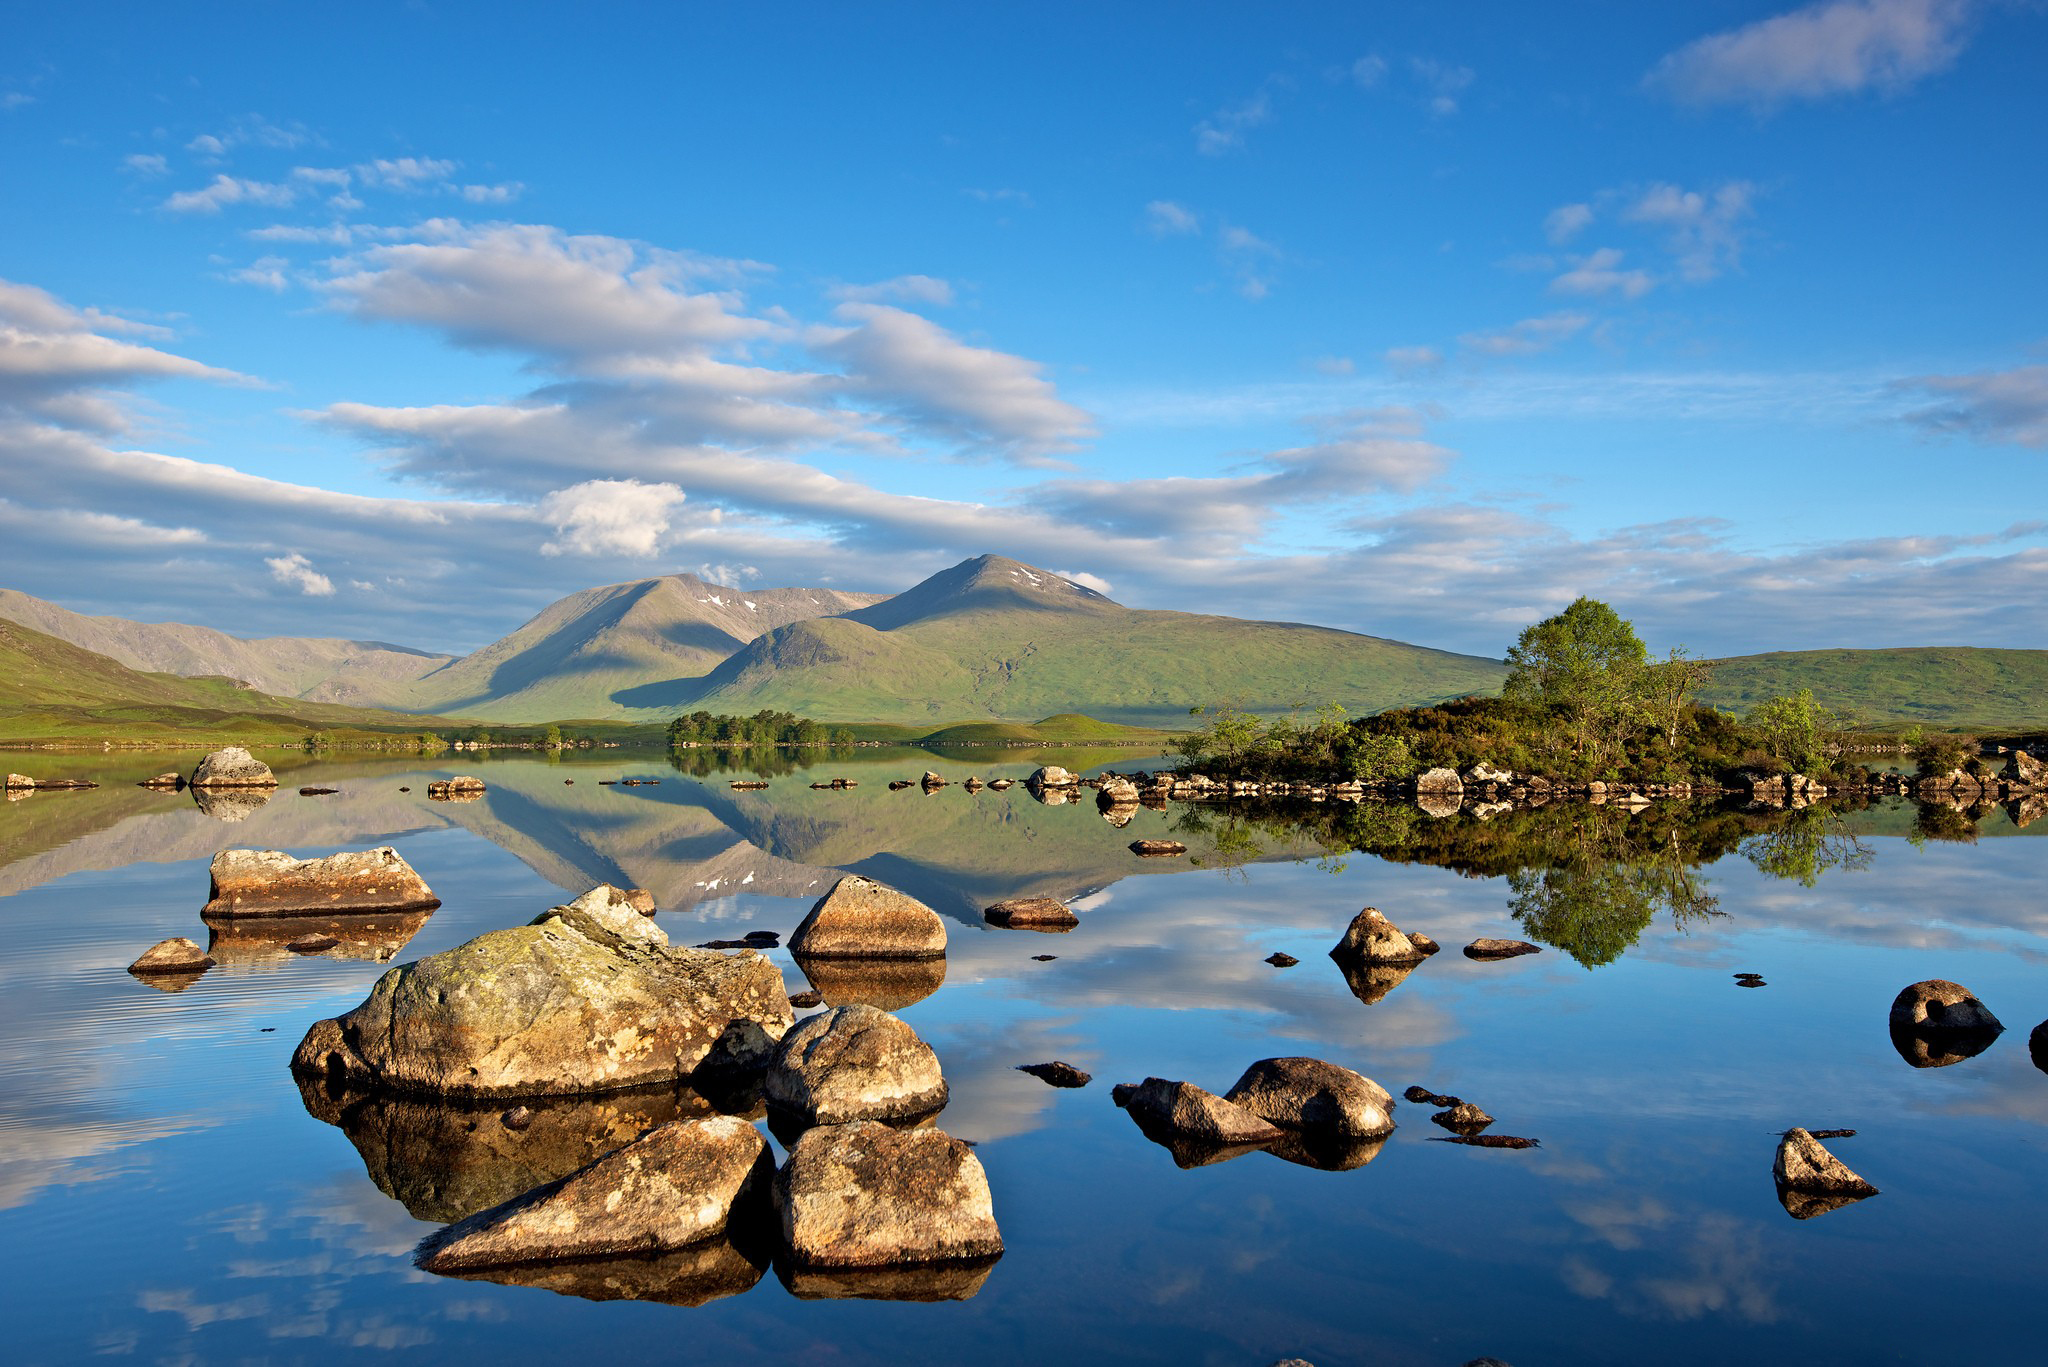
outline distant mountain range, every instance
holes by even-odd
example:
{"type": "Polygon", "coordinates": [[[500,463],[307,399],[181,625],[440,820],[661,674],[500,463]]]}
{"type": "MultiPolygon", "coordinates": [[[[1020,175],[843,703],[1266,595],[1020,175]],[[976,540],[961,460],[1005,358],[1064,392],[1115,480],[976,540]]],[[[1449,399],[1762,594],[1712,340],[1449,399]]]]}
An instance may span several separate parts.
{"type": "MultiPolygon", "coordinates": [[[[1159,727],[1182,725],[1191,707],[1227,704],[1267,714],[1337,702],[1353,715],[1499,689],[1503,663],[1320,626],[1129,608],[1060,575],[992,554],[965,561],[893,597],[817,588],[734,589],[680,573],[590,589],[562,599],[504,638],[461,658],[378,642],[310,638],[239,639],[209,628],[85,616],[12,590],[0,590],[0,618],[152,676],[151,696],[162,693],[161,675],[212,676],[213,704],[234,679],[268,698],[266,711],[285,700],[512,723],[586,719],[657,722],[691,709],[743,714],[772,707],[835,722],[885,722],[915,726],[1023,722],[1063,713],[1159,727]]],[[[1803,686],[1855,723],[2018,729],[2048,722],[2048,651],[1927,648],[1782,652],[1722,660],[1704,700],[1737,710],[1803,686]]]]}

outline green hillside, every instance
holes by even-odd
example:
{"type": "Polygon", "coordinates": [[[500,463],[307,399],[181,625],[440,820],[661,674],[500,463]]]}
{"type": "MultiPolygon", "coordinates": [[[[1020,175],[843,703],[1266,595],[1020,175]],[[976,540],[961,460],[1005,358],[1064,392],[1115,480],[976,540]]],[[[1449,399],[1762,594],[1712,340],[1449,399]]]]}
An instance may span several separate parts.
{"type": "Polygon", "coordinates": [[[837,721],[1025,720],[1069,711],[1128,725],[1168,728],[1184,724],[1190,708],[1229,702],[1251,711],[1274,713],[1336,701],[1355,714],[1498,689],[1505,668],[1500,662],[1315,626],[1126,608],[1057,576],[996,557],[980,557],[871,608],[789,626],[756,640],[702,680],[679,689],[681,701],[717,712],[750,713],[766,706],[837,721]]]}
{"type": "Polygon", "coordinates": [[[398,731],[421,729],[421,717],[279,697],[249,690],[226,678],[192,678],[136,671],[115,660],[0,618],[0,740],[82,739],[173,740],[216,737],[248,742],[295,739],[312,729],[352,727],[398,731]]]}
{"type": "Polygon", "coordinates": [[[1161,730],[1121,725],[1102,721],[1080,714],[1068,713],[1047,717],[1035,723],[995,722],[966,723],[942,728],[922,737],[919,743],[929,745],[1026,745],[1055,743],[1068,744],[1098,741],[1165,743],[1173,733],[1161,730]]]}
{"type": "Polygon", "coordinates": [[[2048,650],[1931,647],[1857,650],[1843,649],[1770,653],[1720,660],[1701,701],[1727,710],[1745,712],[1759,701],[1809,688],[1818,700],[1852,725],[1869,728],[1902,728],[1915,724],[1937,729],[2015,731],[2048,726],[2048,650]]]}

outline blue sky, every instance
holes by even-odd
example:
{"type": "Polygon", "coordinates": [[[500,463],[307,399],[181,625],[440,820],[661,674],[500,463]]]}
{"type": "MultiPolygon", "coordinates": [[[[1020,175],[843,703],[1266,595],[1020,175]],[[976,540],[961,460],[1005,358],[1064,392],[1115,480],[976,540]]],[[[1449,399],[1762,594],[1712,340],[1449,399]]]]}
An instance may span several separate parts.
{"type": "Polygon", "coordinates": [[[1823,0],[1822,4],[872,7],[494,6],[60,6],[13,11],[0,86],[0,583],[84,610],[266,634],[350,635],[467,650],[576,588],[682,569],[741,584],[892,590],[989,550],[1069,574],[1129,604],[1310,621],[1489,654],[1581,592],[1611,600],[1652,642],[1715,652],[1897,643],[2041,646],[2048,621],[2048,396],[2048,11],[2015,0],[1823,0]]]}

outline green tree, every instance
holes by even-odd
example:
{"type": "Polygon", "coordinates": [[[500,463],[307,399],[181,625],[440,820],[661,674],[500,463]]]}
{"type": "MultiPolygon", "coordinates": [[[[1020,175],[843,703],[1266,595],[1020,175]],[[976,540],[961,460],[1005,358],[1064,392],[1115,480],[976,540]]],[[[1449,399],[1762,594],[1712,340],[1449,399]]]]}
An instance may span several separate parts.
{"type": "Polygon", "coordinates": [[[1759,744],[1793,773],[1813,773],[1827,766],[1826,735],[1838,724],[1834,715],[1816,702],[1810,689],[1802,689],[1794,694],[1771,699],[1754,707],[1745,719],[1745,725],[1757,734],[1759,744]]]}
{"type": "Polygon", "coordinates": [[[1506,657],[1510,672],[1502,691],[1511,700],[1541,703],[1553,707],[1564,722],[1572,754],[1586,766],[1596,768],[1619,754],[1642,715],[1641,697],[1648,661],[1646,648],[1630,626],[1605,603],[1581,596],[1562,612],[1526,628],[1506,657]]]}
{"type": "Polygon", "coordinates": [[[545,728],[543,735],[544,747],[551,750],[557,750],[561,748],[563,743],[563,735],[559,725],[551,724],[545,728]]]}

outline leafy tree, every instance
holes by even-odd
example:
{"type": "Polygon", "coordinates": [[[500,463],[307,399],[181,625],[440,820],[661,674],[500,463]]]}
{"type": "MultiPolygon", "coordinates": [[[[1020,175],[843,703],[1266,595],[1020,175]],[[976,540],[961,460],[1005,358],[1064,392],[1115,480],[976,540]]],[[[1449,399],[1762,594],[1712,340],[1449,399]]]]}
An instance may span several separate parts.
{"type": "Polygon", "coordinates": [[[1595,768],[1615,755],[1641,715],[1640,696],[1648,663],[1647,650],[1630,625],[1604,603],[1581,596],[1562,612],[1525,629],[1507,656],[1510,672],[1502,691],[1511,700],[1543,703],[1555,709],[1566,725],[1572,755],[1595,768]]]}
{"type": "Polygon", "coordinates": [[[1681,730],[1694,712],[1694,697],[1710,678],[1715,668],[1715,662],[1693,658],[1682,644],[1670,650],[1665,660],[1650,666],[1644,671],[1640,692],[1645,717],[1663,734],[1667,746],[1675,751],[1679,746],[1681,730]]]}
{"type": "Polygon", "coordinates": [[[1811,689],[1801,689],[1795,694],[1771,699],[1752,708],[1744,723],[1757,734],[1762,747],[1794,773],[1813,773],[1827,767],[1826,733],[1837,725],[1836,717],[1814,700],[1811,689]]]}
{"type": "Polygon", "coordinates": [[[563,734],[559,725],[551,724],[545,728],[543,735],[543,744],[546,749],[557,750],[563,746],[563,734]]]}

